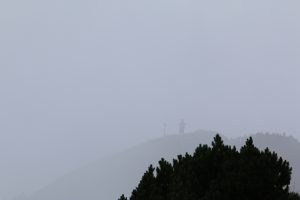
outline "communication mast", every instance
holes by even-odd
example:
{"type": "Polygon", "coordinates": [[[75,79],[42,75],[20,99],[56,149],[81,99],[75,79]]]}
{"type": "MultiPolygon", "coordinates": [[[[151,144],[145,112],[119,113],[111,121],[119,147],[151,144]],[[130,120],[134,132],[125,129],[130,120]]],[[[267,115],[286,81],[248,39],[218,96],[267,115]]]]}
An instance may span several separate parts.
{"type": "Polygon", "coordinates": [[[187,124],[185,123],[184,119],[182,119],[179,124],[179,134],[184,134],[185,132],[185,128],[187,124]]]}

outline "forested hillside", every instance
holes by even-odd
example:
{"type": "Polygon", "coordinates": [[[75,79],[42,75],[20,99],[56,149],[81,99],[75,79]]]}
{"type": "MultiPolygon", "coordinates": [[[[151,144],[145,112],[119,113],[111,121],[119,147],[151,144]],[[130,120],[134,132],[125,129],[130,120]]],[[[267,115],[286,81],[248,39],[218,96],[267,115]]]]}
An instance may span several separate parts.
{"type": "MultiPolygon", "coordinates": [[[[247,141],[243,147],[239,150],[233,147],[224,144],[220,136],[216,135],[211,148],[207,145],[200,145],[191,156],[187,152],[184,156],[180,155],[171,163],[162,158],[159,162],[159,166],[155,168],[151,165],[144,174],[137,188],[133,190],[130,200],[192,200],[196,199],[203,200],[254,200],[258,199],[275,200],[300,199],[297,194],[289,192],[289,187],[292,169],[287,161],[280,157],[275,152],[271,152],[268,148],[262,151],[255,146],[251,137],[247,141]]],[[[119,200],[127,200],[126,196],[122,195],[119,200]]]]}
{"type": "MultiPolygon", "coordinates": [[[[87,199],[92,200],[97,200],[101,199],[114,200],[119,198],[120,194],[125,193],[125,196],[130,196],[132,190],[136,187],[145,171],[150,164],[156,166],[158,161],[163,158],[169,162],[179,154],[183,155],[187,152],[192,155],[195,150],[199,145],[211,144],[216,132],[212,131],[204,131],[200,130],[196,132],[179,135],[169,135],[153,140],[141,144],[114,155],[97,161],[68,174],[38,191],[28,198],[30,200],[64,200],[68,199],[77,200],[87,199]]],[[[257,134],[252,135],[254,143],[261,150],[269,147],[270,151],[275,151],[280,156],[289,161],[290,165],[293,169],[292,174],[293,178],[291,182],[290,189],[300,191],[300,184],[299,173],[300,165],[299,160],[300,144],[295,138],[277,134],[257,134]]],[[[229,139],[222,135],[225,144],[236,145],[238,150],[245,142],[246,137],[234,139],[229,139]]]]}

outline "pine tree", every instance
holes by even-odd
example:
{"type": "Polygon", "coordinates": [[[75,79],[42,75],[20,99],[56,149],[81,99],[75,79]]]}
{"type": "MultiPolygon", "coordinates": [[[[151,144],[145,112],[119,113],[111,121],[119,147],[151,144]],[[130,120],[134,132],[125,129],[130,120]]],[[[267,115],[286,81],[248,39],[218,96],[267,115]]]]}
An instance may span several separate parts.
{"type": "Polygon", "coordinates": [[[124,195],[124,194],[117,200],[127,200],[127,199],[124,195]]]}
{"type": "Polygon", "coordinates": [[[300,200],[300,195],[296,193],[293,192],[289,194],[288,200],[300,200]]]}
{"type": "Polygon", "coordinates": [[[155,187],[155,179],[154,172],[155,170],[151,164],[148,169],[144,174],[138,186],[132,193],[130,200],[138,200],[142,199],[145,200],[153,200],[154,191],[155,187]]]}
{"type": "MultiPolygon", "coordinates": [[[[174,160],[172,164],[163,159],[159,160],[159,164],[156,169],[151,165],[143,176],[138,186],[132,193],[130,200],[192,200],[196,199],[203,200],[255,200],[259,199],[268,200],[300,200],[298,195],[294,193],[289,193],[289,185],[291,177],[291,168],[288,162],[284,160],[275,153],[267,149],[261,151],[255,146],[251,137],[246,142],[244,146],[238,151],[233,147],[225,145],[220,135],[216,135],[210,147],[206,145],[200,145],[195,151],[193,155],[185,154],[184,156],[180,155],[174,160]]],[[[123,194],[119,200],[126,200],[123,194]]]]}

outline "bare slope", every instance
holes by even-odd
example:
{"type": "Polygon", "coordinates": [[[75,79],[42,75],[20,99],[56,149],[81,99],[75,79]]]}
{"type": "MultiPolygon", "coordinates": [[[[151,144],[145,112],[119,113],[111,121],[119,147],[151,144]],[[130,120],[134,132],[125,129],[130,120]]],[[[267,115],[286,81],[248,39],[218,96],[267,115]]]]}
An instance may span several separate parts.
{"type": "MultiPolygon", "coordinates": [[[[118,198],[121,193],[129,193],[137,183],[145,170],[150,164],[156,165],[157,161],[162,157],[170,160],[177,155],[187,152],[191,152],[201,143],[206,144],[210,144],[216,132],[202,131],[198,131],[193,133],[181,135],[172,135],[153,140],[127,150],[112,157],[98,161],[71,173],[42,189],[31,197],[30,200],[92,200],[114,200],[118,198]]],[[[290,161],[294,169],[296,180],[300,181],[299,176],[299,170],[300,164],[296,153],[300,151],[300,143],[293,138],[279,135],[261,134],[253,135],[255,144],[262,149],[267,146],[284,156],[284,158],[290,161]]],[[[243,142],[245,138],[233,139],[229,140],[224,137],[225,144],[233,144],[239,147],[243,142]]],[[[295,186],[292,183],[292,188],[295,186]]]]}

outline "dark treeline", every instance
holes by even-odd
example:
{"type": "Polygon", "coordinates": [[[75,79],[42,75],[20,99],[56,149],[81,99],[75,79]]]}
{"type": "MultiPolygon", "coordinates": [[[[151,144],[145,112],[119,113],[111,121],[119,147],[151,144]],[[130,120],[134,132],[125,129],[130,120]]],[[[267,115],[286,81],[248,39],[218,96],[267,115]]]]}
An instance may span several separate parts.
{"type": "MultiPolygon", "coordinates": [[[[261,199],[266,200],[300,200],[299,194],[289,192],[289,187],[292,170],[288,162],[279,157],[275,152],[271,152],[268,148],[263,151],[254,146],[252,138],[249,138],[239,151],[235,148],[224,144],[221,137],[217,135],[212,143],[211,147],[207,145],[200,145],[195,151],[193,155],[186,154],[184,157],[180,155],[170,163],[162,158],[159,162],[159,166],[155,168],[151,165],[144,174],[136,189],[133,190],[129,200],[257,200],[261,199]]],[[[122,195],[119,200],[127,200],[126,196],[122,195]]]]}

